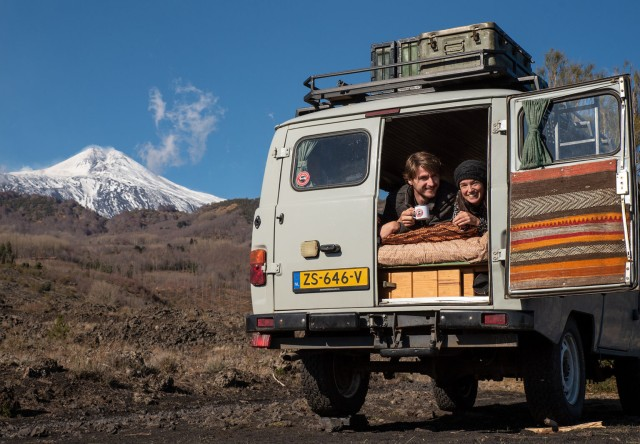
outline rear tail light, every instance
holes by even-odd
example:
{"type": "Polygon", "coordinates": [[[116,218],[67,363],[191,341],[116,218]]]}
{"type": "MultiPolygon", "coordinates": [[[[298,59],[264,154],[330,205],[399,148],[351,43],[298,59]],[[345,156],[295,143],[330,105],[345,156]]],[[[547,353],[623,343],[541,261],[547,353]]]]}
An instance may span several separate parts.
{"type": "Polygon", "coordinates": [[[250,283],[255,286],[260,286],[265,285],[266,281],[266,276],[264,268],[266,261],[266,251],[262,249],[251,250],[250,257],[250,283]]]}
{"type": "Polygon", "coordinates": [[[251,340],[251,345],[252,347],[261,348],[266,348],[270,347],[271,335],[267,334],[254,333],[251,340]]]}

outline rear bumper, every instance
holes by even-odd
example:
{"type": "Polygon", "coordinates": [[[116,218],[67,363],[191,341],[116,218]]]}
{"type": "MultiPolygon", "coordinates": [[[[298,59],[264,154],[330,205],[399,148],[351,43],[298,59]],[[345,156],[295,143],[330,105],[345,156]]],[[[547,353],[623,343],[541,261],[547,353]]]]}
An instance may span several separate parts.
{"type": "Polygon", "coordinates": [[[278,313],[266,315],[248,315],[246,318],[246,332],[269,332],[306,331],[356,331],[367,327],[366,320],[367,319],[356,313],[329,313],[312,314],[304,312],[297,312],[293,313],[278,313]],[[268,319],[273,318],[273,327],[262,327],[258,326],[258,319],[268,319]]]}
{"type": "Polygon", "coordinates": [[[440,310],[442,311],[371,313],[345,312],[341,313],[318,313],[296,312],[250,315],[246,316],[246,332],[271,336],[269,348],[330,349],[336,348],[359,349],[404,349],[412,355],[418,355],[421,349],[430,354],[437,349],[497,347],[515,347],[518,343],[518,333],[533,331],[534,317],[532,312],[520,311],[502,311],[440,310]],[[500,324],[495,323],[495,315],[499,315],[500,324]]]}

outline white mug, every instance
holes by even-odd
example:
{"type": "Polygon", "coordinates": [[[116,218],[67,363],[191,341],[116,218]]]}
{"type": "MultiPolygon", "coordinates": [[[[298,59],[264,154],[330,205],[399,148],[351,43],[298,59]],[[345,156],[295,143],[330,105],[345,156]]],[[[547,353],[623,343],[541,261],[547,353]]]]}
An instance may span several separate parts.
{"type": "Polygon", "coordinates": [[[416,205],[414,208],[414,219],[419,220],[425,220],[429,218],[429,209],[427,205],[416,205]]]}

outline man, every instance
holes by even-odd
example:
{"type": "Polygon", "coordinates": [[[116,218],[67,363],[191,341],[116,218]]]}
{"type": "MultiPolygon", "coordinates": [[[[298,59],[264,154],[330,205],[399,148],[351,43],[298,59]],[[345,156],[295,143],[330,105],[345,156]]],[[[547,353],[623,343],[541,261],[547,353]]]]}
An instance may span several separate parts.
{"type": "Polygon", "coordinates": [[[402,177],[407,182],[396,191],[389,194],[387,198],[382,218],[383,225],[379,236],[383,239],[389,235],[403,232],[445,221],[450,221],[453,214],[453,208],[457,191],[454,186],[440,179],[441,163],[437,157],[427,152],[417,152],[408,157],[402,177]],[[414,209],[415,205],[426,205],[429,210],[429,216],[424,220],[414,220],[414,209]]]}

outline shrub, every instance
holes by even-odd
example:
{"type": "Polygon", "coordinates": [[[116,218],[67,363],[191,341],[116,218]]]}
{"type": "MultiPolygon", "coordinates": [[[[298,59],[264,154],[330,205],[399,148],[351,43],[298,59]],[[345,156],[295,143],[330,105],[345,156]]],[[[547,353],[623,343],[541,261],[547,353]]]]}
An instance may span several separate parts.
{"type": "Polygon", "coordinates": [[[65,339],[70,331],[70,327],[64,320],[63,316],[60,315],[56,317],[53,325],[49,331],[48,336],[53,339],[65,339]]]}
{"type": "Polygon", "coordinates": [[[12,246],[10,242],[0,243],[0,264],[13,264],[15,260],[16,256],[13,250],[12,246]]]}
{"type": "Polygon", "coordinates": [[[44,281],[40,286],[38,290],[41,293],[48,292],[52,290],[52,285],[51,281],[44,281]]]}

